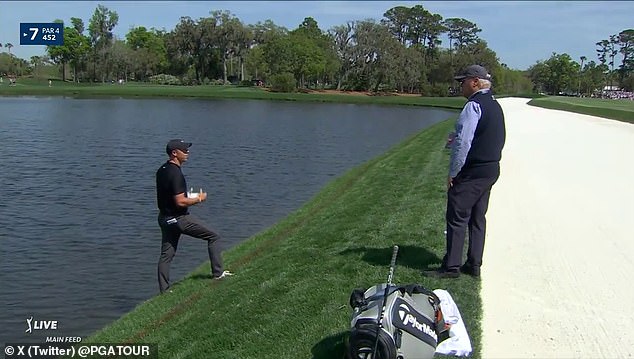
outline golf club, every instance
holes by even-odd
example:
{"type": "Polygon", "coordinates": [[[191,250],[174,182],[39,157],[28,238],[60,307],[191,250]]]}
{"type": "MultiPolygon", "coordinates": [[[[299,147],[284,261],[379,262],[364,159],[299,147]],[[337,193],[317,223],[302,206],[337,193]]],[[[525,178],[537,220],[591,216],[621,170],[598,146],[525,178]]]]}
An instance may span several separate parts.
{"type": "MultiPolygon", "coordinates": [[[[372,359],[376,359],[376,353],[378,345],[379,339],[380,330],[383,326],[382,325],[383,317],[384,319],[385,306],[390,287],[391,287],[396,259],[399,247],[394,244],[392,257],[391,259],[389,273],[386,285],[382,304],[381,309],[379,313],[376,332],[376,337],[372,357],[372,359]]],[[[385,357],[381,359],[386,359],[385,357]]]]}

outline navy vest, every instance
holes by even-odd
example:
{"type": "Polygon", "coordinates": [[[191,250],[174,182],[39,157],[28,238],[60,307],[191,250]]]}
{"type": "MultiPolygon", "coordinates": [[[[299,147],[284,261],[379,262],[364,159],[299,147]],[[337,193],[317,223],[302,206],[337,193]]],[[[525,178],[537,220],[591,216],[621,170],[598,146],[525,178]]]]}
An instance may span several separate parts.
{"type": "Polygon", "coordinates": [[[495,99],[490,91],[485,93],[479,92],[473,95],[469,100],[476,102],[480,105],[481,111],[481,117],[478,123],[475,131],[473,140],[464,165],[460,172],[460,174],[478,177],[495,177],[499,176],[499,162],[501,158],[501,153],[505,143],[506,133],[505,128],[504,115],[501,107],[495,99]]]}

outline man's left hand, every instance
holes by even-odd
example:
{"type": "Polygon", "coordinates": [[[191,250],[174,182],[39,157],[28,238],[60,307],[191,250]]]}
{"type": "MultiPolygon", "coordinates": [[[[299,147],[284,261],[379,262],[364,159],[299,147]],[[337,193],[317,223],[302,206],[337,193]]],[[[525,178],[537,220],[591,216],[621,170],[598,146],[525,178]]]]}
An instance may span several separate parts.
{"type": "Polygon", "coordinates": [[[453,178],[449,176],[448,178],[447,185],[447,190],[449,190],[453,185],[453,178]]]}

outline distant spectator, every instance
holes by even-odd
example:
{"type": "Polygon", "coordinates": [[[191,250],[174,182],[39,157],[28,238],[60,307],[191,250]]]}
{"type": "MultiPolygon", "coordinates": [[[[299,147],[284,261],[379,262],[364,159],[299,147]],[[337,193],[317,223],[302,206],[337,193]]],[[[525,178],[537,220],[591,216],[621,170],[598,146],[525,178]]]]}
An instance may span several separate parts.
{"type": "Polygon", "coordinates": [[[625,99],[634,100],[634,92],[622,91],[618,90],[620,91],[606,91],[604,92],[602,97],[608,99],[625,99]]]}

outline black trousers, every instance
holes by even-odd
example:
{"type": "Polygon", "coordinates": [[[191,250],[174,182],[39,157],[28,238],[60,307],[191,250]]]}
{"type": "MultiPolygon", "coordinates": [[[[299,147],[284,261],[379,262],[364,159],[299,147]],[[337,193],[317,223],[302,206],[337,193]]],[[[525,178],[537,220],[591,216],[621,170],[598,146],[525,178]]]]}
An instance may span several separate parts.
{"type": "Polygon", "coordinates": [[[443,267],[447,270],[458,270],[462,263],[462,256],[467,226],[469,233],[469,242],[466,265],[476,268],[481,267],[485,241],[486,227],[486,220],[485,216],[487,212],[491,189],[499,177],[499,173],[493,177],[474,177],[459,174],[453,181],[453,185],[448,191],[446,219],[447,230],[446,241],[447,252],[443,259],[443,267]]]}
{"type": "Polygon", "coordinates": [[[185,234],[189,236],[207,241],[207,248],[209,257],[211,264],[211,274],[215,277],[220,276],[223,272],[223,266],[221,252],[218,243],[219,235],[212,230],[207,228],[199,219],[189,214],[176,217],[158,215],[158,221],[162,234],[162,241],[161,252],[158,264],[158,280],[161,293],[169,289],[170,285],[169,278],[170,265],[172,260],[176,253],[181,234],[185,234]]]}

